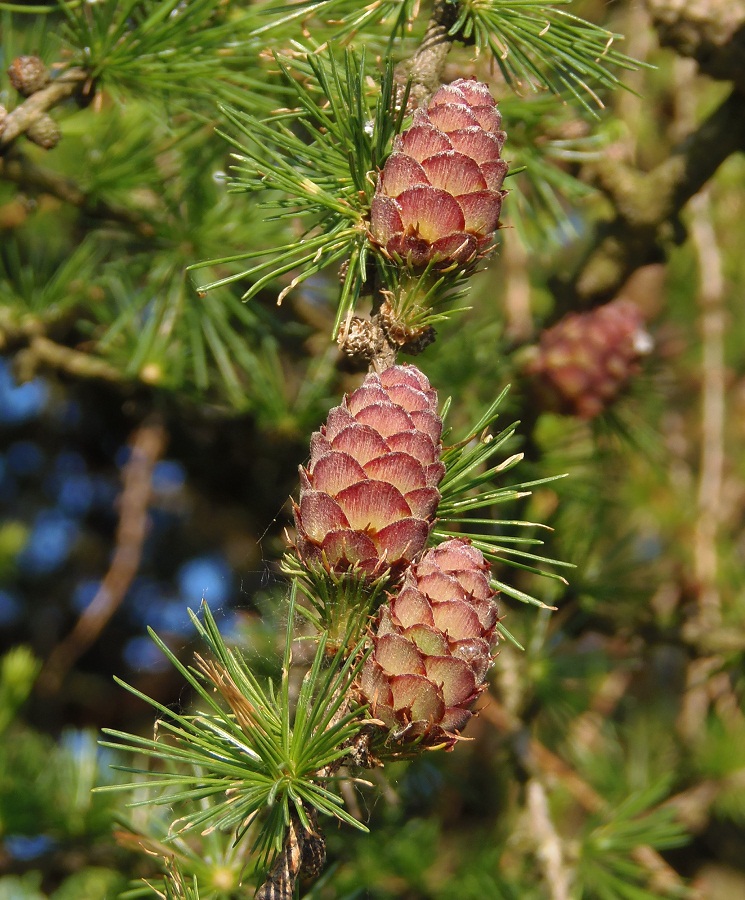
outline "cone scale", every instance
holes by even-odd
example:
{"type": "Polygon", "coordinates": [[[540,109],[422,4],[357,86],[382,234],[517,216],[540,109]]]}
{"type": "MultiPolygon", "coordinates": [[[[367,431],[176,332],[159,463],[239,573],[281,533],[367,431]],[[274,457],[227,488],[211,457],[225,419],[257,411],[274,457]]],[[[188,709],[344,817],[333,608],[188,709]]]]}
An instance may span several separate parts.
{"type": "Polygon", "coordinates": [[[437,396],[426,378],[415,366],[395,365],[378,374],[368,374],[362,385],[328,413],[326,424],[312,436],[309,466],[300,468],[301,497],[293,509],[297,531],[296,550],[302,563],[337,575],[353,569],[375,579],[387,573],[394,579],[424,550],[441,496],[437,487],[445,472],[440,461],[442,422],[437,412],[437,396]]]}
{"type": "Polygon", "coordinates": [[[401,260],[416,269],[432,264],[439,268],[468,264],[486,251],[497,228],[504,194],[502,187],[508,166],[500,157],[505,135],[501,128],[501,116],[487,86],[475,80],[459,79],[435,92],[427,108],[415,111],[412,126],[399,136],[380,176],[371,209],[371,236],[387,255],[401,260]]]}
{"type": "Polygon", "coordinates": [[[360,696],[370,705],[370,715],[382,722],[393,741],[414,742],[423,747],[452,747],[472,715],[471,707],[483,690],[487,672],[492,663],[498,617],[494,591],[490,586],[488,565],[480,551],[464,539],[452,539],[426,551],[407,571],[400,589],[380,611],[374,639],[374,649],[363,670],[360,681],[360,696]]]}

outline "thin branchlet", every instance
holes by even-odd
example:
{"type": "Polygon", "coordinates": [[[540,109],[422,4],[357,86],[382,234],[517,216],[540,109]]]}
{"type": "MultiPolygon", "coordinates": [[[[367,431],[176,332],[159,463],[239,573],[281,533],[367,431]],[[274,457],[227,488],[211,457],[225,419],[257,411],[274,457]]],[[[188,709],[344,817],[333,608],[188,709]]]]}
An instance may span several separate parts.
{"type": "Polygon", "coordinates": [[[436,0],[426,31],[421,43],[411,58],[401,63],[396,72],[397,81],[402,85],[410,81],[409,107],[414,108],[425,104],[442,83],[442,76],[446,59],[453,45],[454,39],[449,33],[457,18],[458,4],[448,0],[436,0]]]}

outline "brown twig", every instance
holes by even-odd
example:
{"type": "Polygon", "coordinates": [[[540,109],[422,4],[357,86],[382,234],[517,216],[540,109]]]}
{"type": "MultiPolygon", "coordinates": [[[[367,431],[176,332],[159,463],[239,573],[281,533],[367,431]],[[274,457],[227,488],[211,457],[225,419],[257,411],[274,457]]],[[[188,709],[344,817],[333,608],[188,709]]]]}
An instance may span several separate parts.
{"type": "Polygon", "coordinates": [[[47,693],[54,693],[74,663],[96,640],[121,603],[138,570],[147,529],[147,513],[151,495],[151,483],[154,466],[163,453],[166,443],[165,428],[158,418],[154,418],[137,427],[131,442],[130,457],[124,468],[116,546],[111,565],[92,601],[83,612],[69,635],[57,645],[49,657],[40,677],[40,688],[47,693]]]}
{"type": "Polygon", "coordinates": [[[79,378],[103,380],[120,386],[128,380],[119,370],[102,359],[59,343],[48,336],[47,330],[65,328],[65,321],[61,319],[44,321],[40,318],[28,315],[20,319],[11,315],[10,310],[0,309],[0,352],[15,354],[15,366],[22,381],[33,377],[39,369],[48,368],[79,378]]]}
{"type": "Polygon", "coordinates": [[[573,746],[580,746],[587,755],[599,752],[598,748],[602,735],[602,730],[605,723],[625,694],[633,675],[630,669],[614,669],[604,677],[591,702],[590,707],[572,722],[568,735],[569,743],[573,746]]]}
{"type": "Polygon", "coordinates": [[[325,841],[318,830],[315,810],[309,808],[307,813],[312,830],[307,832],[296,813],[290,813],[290,820],[284,845],[265,881],[255,893],[255,900],[291,900],[295,895],[295,884],[300,874],[317,875],[325,865],[326,854],[325,841]]]}
{"type": "Polygon", "coordinates": [[[531,306],[531,289],[529,275],[529,259],[527,250],[515,231],[511,229],[502,229],[503,239],[501,244],[502,274],[504,286],[504,296],[505,334],[508,339],[518,344],[526,342],[534,336],[533,312],[531,306]]]}
{"type": "Polygon", "coordinates": [[[17,358],[18,369],[34,372],[41,367],[49,367],[77,378],[98,379],[115,384],[121,384],[123,379],[120,371],[103,360],[88,354],[60,344],[42,335],[35,335],[30,340],[27,349],[20,351],[17,358]]]}
{"type": "Polygon", "coordinates": [[[413,108],[424,104],[441,85],[446,58],[452,47],[454,39],[449,32],[456,20],[457,4],[443,0],[435,0],[429,22],[423,39],[412,57],[398,65],[396,72],[397,81],[403,85],[410,79],[411,87],[408,101],[413,108]]]}
{"type": "Polygon", "coordinates": [[[82,94],[86,84],[90,82],[90,76],[85,70],[78,68],[71,68],[62,73],[46,87],[34,93],[5,117],[0,135],[0,151],[7,147],[34,124],[37,120],[49,110],[63,101],[77,94],[82,94]]]}
{"type": "MultiPolygon", "coordinates": [[[[699,469],[697,474],[695,520],[693,527],[693,576],[697,601],[683,630],[683,637],[691,644],[693,653],[686,670],[686,684],[677,721],[678,731],[686,741],[694,742],[702,732],[711,708],[722,702],[719,687],[724,679],[726,692],[732,693],[724,657],[711,638],[723,631],[718,583],[718,560],[717,539],[722,513],[724,457],[725,395],[724,333],[726,313],[724,298],[725,287],[718,241],[712,221],[708,187],[691,200],[690,235],[699,266],[699,324],[702,340],[701,379],[701,428],[699,469]]],[[[677,117],[684,126],[691,122],[695,114],[692,86],[693,75],[682,59],[679,64],[677,117]]],[[[690,472],[692,487],[696,473],[690,472]]]]}
{"type": "Polygon", "coordinates": [[[745,0],[708,0],[704,3],[683,3],[678,0],[646,0],[662,43],[673,47],[681,56],[695,58],[701,71],[713,77],[734,82],[736,88],[705,121],[674,149],[669,158],[646,175],[608,156],[596,166],[596,181],[615,205],[616,213],[613,219],[599,224],[584,256],[572,272],[553,281],[552,287],[562,309],[603,304],[616,296],[631,274],[644,265],[665,260],[671,243],[680,242],[684,236],[678,218],[684,206],[711,178],[722,163],[733,154],[745,150],[745,0]]]}

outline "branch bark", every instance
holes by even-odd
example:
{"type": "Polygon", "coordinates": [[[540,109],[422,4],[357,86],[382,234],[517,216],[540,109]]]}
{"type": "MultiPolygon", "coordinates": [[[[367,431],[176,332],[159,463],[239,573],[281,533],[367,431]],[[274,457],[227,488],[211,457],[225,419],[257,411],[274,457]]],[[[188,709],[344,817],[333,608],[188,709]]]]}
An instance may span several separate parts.
{"type": "Polygon", "coordinates": [[[449,32],[456,20],[458,5],[447,0],[435,0],[430,20],[421,43],[412,57],[399,65],[396,74],[397,79],[402,85],[411,78],[411,88],[409,98],[410,105],[415,108],[425,103],[440,86],[446,59],[454,41],[449,32]]]}
{"type": "Polygon", "coordinates": [[[662,44],[675,50],[679,55],[695,59],[701,71],[713,78],[733,82],[741,91],[745,91],[745,0],[647,0],[647,5],[662,44]]]}
{"type": "Polygon", "coordinates": [[[535,844],[535,853],[542,870],[545,884],[550,900],[569,900],[571,893],[571,876],[565,857],[564,843],[555,826],[550,813],[547,793],[542,783],[536,778],[530,778],[526,788],[527,814],[529,818],[532,838],[535,844]]]}
{"type": "Polygon", "coordinates": [[[721,599],[718,587],[718,537],[722,516],[725,460],[726,374],[724,343],[727,317],[723,265],[712,217],[708,192],[703,192],[692,201],[693,212],[692,237],[699,258],[700,279],[699,298],[702,345],[701,376],[701,442],[697,502],[698,511],[694,536],[694,569],[699,592],[695,631],[708,632],[722,625],[721,599]]]}
{"type": "Polygon", "coordinates": [[[745,151],[745,94],[735,89],[707,119],[675,149],[669,158],[647,174],[641,174],[614,160],[606,159],[597,165],[597,177],[600,185],[613,201],[617,211],[614,219],[599,224],[589,242],[589,250],[569,275],[553,279],[551,285],[562,314],[568,309],[586,308],[602,304],[616,296],[630,275],[642,266],[664,260],[671,242],[682,242],[684,235],[678,216],[686,204],[709,180],[724,161],[734,153],[745,151]]]}

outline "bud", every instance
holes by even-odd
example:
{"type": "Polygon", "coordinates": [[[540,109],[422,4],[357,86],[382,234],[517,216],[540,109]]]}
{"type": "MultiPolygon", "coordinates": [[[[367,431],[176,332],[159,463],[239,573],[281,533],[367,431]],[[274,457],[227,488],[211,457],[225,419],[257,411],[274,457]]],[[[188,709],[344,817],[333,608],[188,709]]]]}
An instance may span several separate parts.
{"type": "Polygon", "coordinates": [[[413,267],[423,267],[432,262],[441,268],[467,264],[485,251],[498,227],[503,195],[502,184],[508,168],[500,154],[506,135],[501,129],[501,116],[487,86],[475,80],[459,79],[435,92],[426,110],[420,109],[415,112],[412,126],[399,136],[380,176],[371,209],[371,235],[387,254],[398,257],[413,267]]]}
{"type": "Polygon", "coordinates": [[[417,355],[436,340],[436,330],[430,325],[409,325],[401,317],[397,316],[393,307],[387,299],[382,303],[378,313],[379,320],[384,333],[390,344],[410,355],[417,355]]]}
{"type": "Polygon", "coordinates": [[[300,467],[300,502],[293,508],[297,530],[297,552],[303,564],[323,567],[338,574],[355,567],[374,578],[388,571],[396,578],[425,547],[441,496],[437,487],[445,472],[440,459],[442,422],[437,412],[437,396],[424,375],[413,365],[396,365],[378,374],[368,374],[361,387],[345,397],[341,405],[330,410],[325,426],[312,435],[309,467],[300,467]]]}
{"type": "Polygon", "coordinates": [[[416,741],[427,747],[452,746],[471,716],[470,707],[484,688],[485,677],[493,660],[498,614],[489,578],[489,568],[481,552],[464,539],[451,539],[424,553],[420,560],[408,569],[400,590],[380,611],[373,651],[362,672],[360,690],[363,699],[369,703],[371,715],[383,721],[395,740],[416,741]]]}
{"type": "Polygon", "coordinates": [[[558,411],[590,420],[608,408],[640,369],[640,361],[651,349],[651,338],[645,330],[642,314],[630,300],[617,300],[589,312],[569,314],[541,335],[539,345],[525,368],[548,393],[549,404],[558,411]]]}
{"type": "Polygon", "coordinates": [[[57,124],[53,118],[44,112],[30,125],[26,131],[26,135],[29,140],[47,150],[52,149],[58,144],[61,138],[61,132],[57,124]]]}
{"type": "Polygon", "coordinates": [[[40,58],[36,56],[21,56],[14,59],[8,70],[8,74],[12,85],[18,92],[27,97],[43,88],[50,80],[49,70],[40,58]]]}

